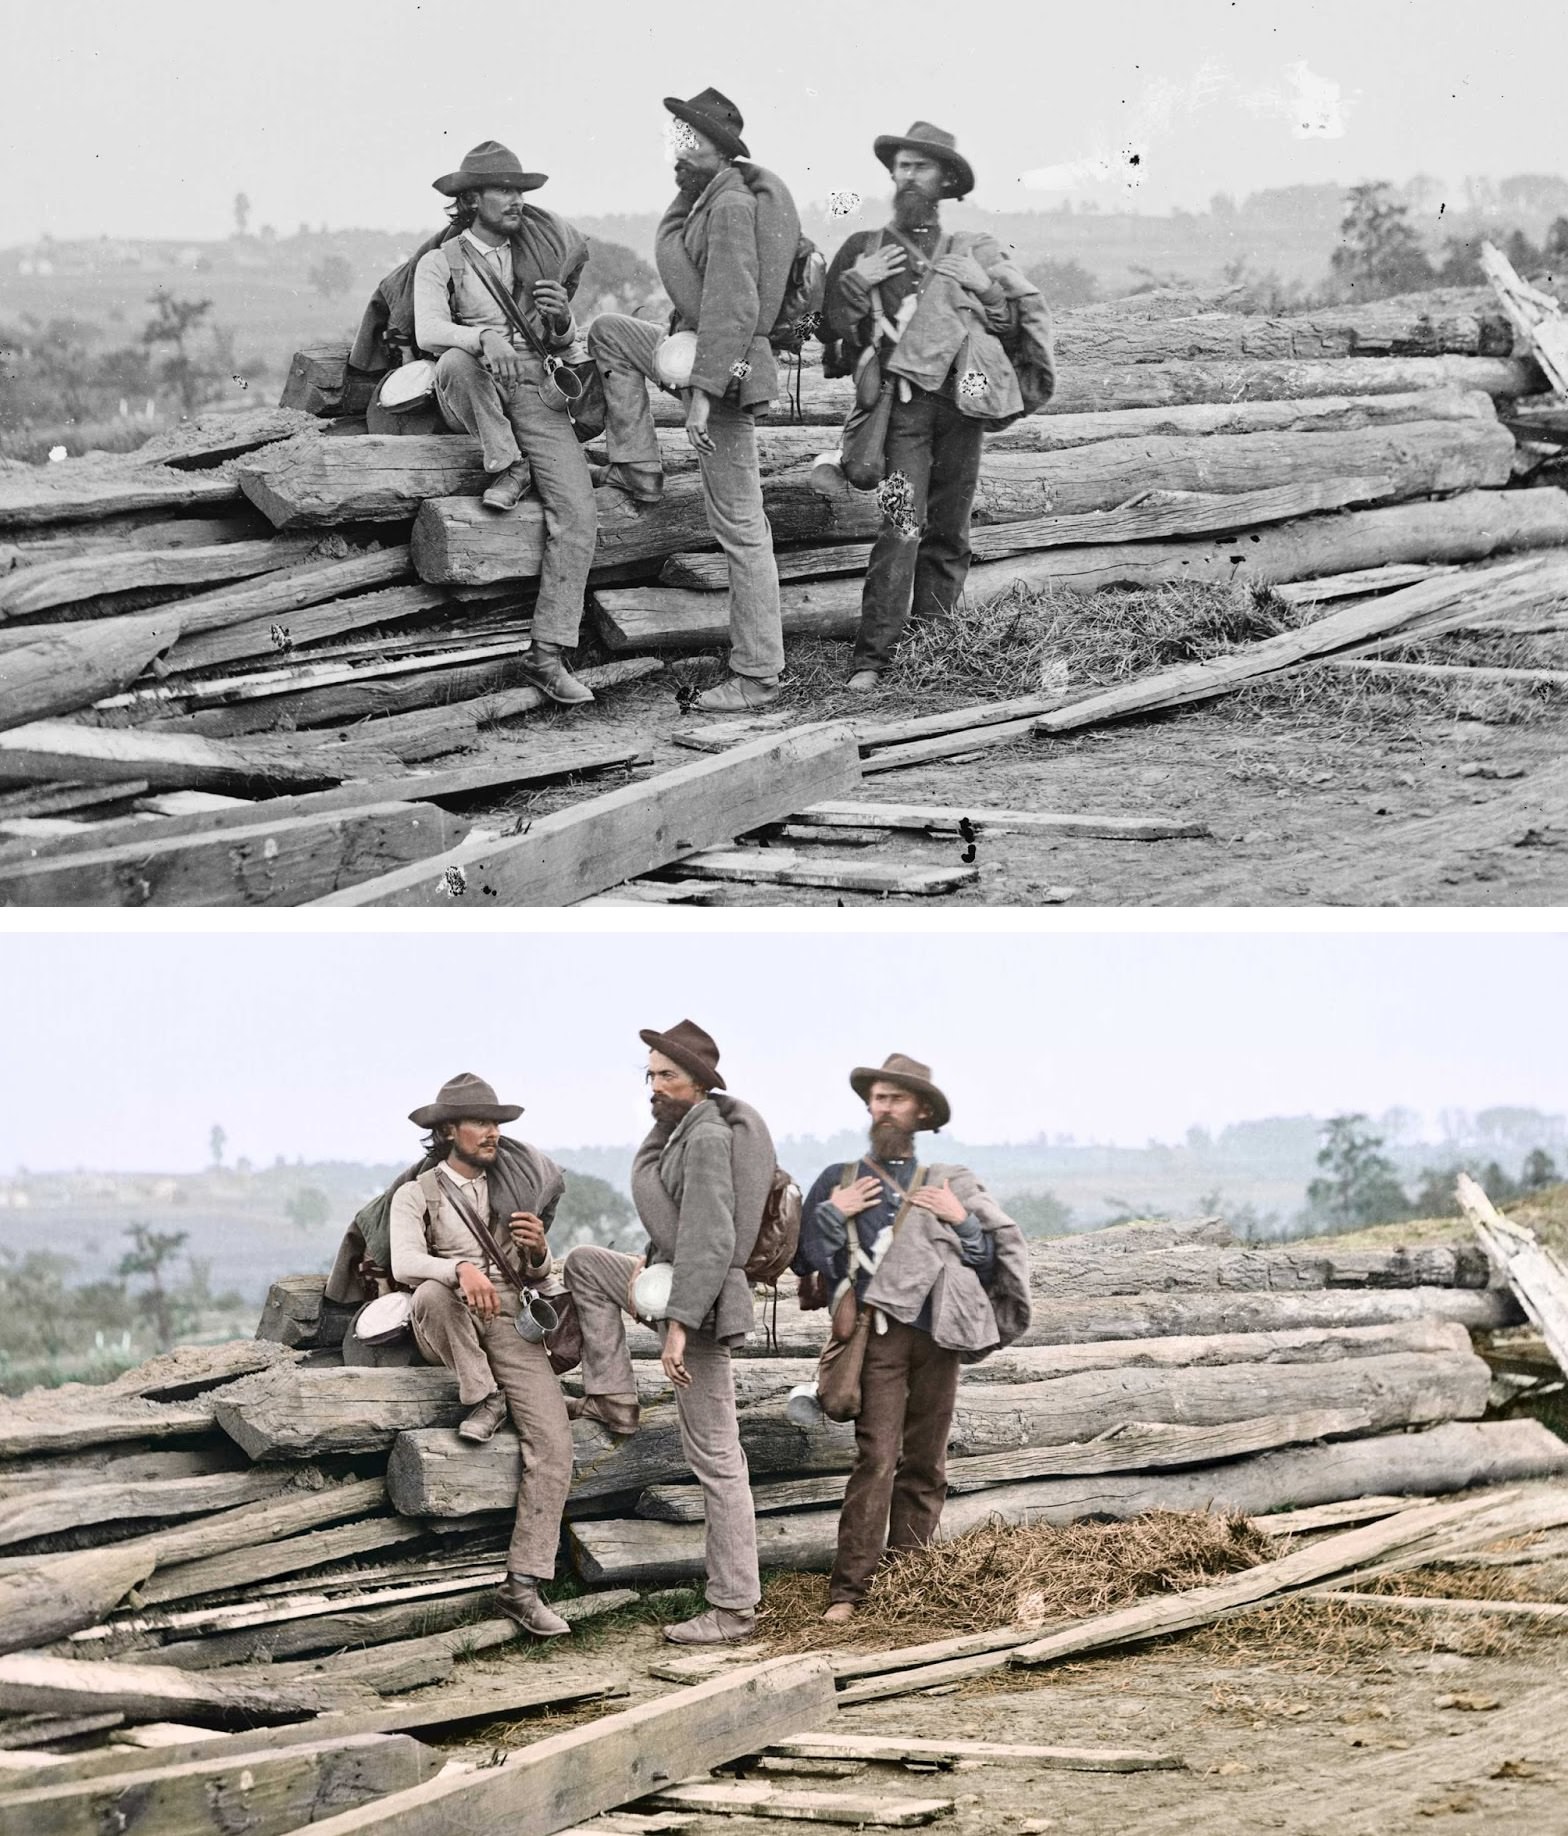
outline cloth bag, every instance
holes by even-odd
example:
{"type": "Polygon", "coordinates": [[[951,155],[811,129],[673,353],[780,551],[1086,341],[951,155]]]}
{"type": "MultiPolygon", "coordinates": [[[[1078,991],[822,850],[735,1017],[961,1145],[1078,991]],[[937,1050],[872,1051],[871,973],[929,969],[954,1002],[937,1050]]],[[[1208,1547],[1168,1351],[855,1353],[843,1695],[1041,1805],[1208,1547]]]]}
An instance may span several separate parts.
{"type": "MultiPolygon", "coordinates": [[[[856,1419],[862,1407],[862,1374],[867,1344],[875,1322],[877,1308],[859,1304],[854,1285],[852,1262],[850,1275],[832,1310],[829,1340],[819,1356],[816,1384],[817,1399],[825,1416],[836,1423],[856,1419]]],[[[890,1229],[895,1235],[908,1213],[911,1199],[925,1179],[925,1169],[918,1168],[890,1229]]],[[[845,1166],[842,1182],[848,1186],[857,1171],[858,1163],[845,1166]]]]}

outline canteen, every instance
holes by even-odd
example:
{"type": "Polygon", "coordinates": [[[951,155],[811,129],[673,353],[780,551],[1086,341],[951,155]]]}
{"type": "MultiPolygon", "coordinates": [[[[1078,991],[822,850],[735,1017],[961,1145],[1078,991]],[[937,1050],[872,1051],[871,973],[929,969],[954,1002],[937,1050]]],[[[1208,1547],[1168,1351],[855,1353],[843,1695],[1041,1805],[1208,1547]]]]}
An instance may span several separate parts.
{"type": "Polygon", "coordinates": [[[696,356],[697,338],[695,332],[683,331],[666,336],[655,349],[654,366],[660,382],[669,389],[680,389],[689,386],[696,356]]]}
{"type": "Polygon", "coordinates": [[[659,1320],[665,1318],[670,1299],[673,1279],[673,1265],[665,1263],[646,1266],[638,1275],[633,1284],[633,1295],[638,1318],[646,1320],[659,1320]]]}
{"type": "Polygon", "coordinates": [[[351,1329],[353,1336],[368,1345],[382,1345],[398,1340],[409,1332],[411,1319],[411,1295],[403,1291],[393,1291],[366,1303],[356,1315],[351,1329]]]}
{"type": "Polygon", "coordinates": [[[395,412],[416,409],[427,404],[435,394],[436,364],[427,358],[404,363],[386,375],[377,393],[381,408],[395,412]]]}

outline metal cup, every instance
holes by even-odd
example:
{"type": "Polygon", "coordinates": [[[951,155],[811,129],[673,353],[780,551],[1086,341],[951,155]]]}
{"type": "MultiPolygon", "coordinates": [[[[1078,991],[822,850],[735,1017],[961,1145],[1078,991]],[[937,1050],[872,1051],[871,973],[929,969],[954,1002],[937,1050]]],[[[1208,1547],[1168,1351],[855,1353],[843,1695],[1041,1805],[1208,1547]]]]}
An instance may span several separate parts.
{"type": "Polygon", "coordinates": [[[581,397],[584,385],[582,379],[564,363],[552,358],[546,360],[546,379],[538,385],[538,393],[542,403],[553,412],[565,412],[581,397]]]}
{"type": "Polygon", "coordinates": [[[516,1331],[526,1343],[542,1344],[559,1326],[559,1316],[555,1308],[540,1295],[530,1294],[523,1298],[514,1321],[516,1331]]]}

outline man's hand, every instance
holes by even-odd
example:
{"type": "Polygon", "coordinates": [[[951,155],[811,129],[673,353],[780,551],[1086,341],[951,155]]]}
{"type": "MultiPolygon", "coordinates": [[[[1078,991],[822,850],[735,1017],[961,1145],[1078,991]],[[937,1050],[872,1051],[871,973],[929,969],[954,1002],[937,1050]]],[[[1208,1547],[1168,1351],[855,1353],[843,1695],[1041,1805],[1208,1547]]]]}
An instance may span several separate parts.
{"type": "Polygon", "coordinates": [[[882,1181],[874,1176],[862,1176],[846,1186],[835,1189],[829,1196],[829,1202],[846,1218],[856,1216],[877,1204],[882,1197],[885,1189],[882,1181]]]}
{"type": "Polygon", "coordinates": [[[508,1220],[513,1245],[522,1250],[530,1263],[541,1263],[546,1259],[548,1252],[545,1227],[541,1219],[535,1214],[527,1212],[514,1212],[508,1220]]]}
{"type": "Polygon", "coordinates": [[[694,387],[683,392],[686,404],[685,430],[690,445],[698,452],[706,456],[714,455],[716,448],[708,429],[711,406],[711,399],[704,390],[694,387]]]}
{"type": "Polygon", "coordinates": [[[667,1378],[677,1389],[691,1386],[692,1378],[684,1363],[684,1355],[686,1340],[686,1328],[680,1321],[668,1320],[666,1326],[661,1364],[667,1378]]]}
{"type": "Polygon", "coordinates": [[[532,292],[536,309],[551,321],[557,331],[563,330],[571,317],[571,302],[563,284],[555,280],[542,280],[534,284],[532,292]]]}
{"type": "Polygon", "coordinates": [[[500,1299],[494,1284],[480,1269],[469,1263],[460,1263],[458,1269],[458,1283],[464,1301],[479,1318],[486,1319],[498,1317],[500,1312],[500,1299]]]}
{"type": "Polygon", "coordinates": [[[911,1206],[926,1211],[945,1223],[955,1225],[962,1222],[968,1214],[968,1209],[953,1193],[945,1180],[938,1186],[924,1185],[912,1195],[910,1201],[911,1206]]]}
{"type": "Polygon", "coordinates": [[[903,270],[907,264],[906,252],[897,243],[884,243],[881,247],[863,252],[851,266],[850,270],[868,287],[875,286],[903,270]]]}
{"type": "Polygon", "coordinates": [[[486,328],[481,335],[481,357],[485,365],[500,382],[513,382],[522,380],[524,375],[523,357],[500,332],[486,328]]]}
{"type": "Polygon", "coordinates": [[[996,285],[992,278],[972,256],[948,253],[933,263],[932,272],[954,281],[967,291],[979,295],[991,293],[996,285]]]}
{"type": "Polygon", "coordinates": [[[634,1291],[636,1281],[646,1265],[646,1258],[637,1258],[634,1263],[629,1274],[626,1298],[624,1305],[625,1311],[634,1318],[639,1318],[634,1291]]]}

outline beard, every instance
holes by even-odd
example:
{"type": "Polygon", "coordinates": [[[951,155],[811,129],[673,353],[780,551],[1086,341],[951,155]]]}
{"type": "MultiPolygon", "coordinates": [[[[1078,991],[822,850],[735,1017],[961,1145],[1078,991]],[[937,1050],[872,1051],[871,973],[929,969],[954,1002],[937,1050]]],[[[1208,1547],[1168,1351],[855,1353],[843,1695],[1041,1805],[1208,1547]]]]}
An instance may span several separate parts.
{"type": "Polygon", "coordinates": [[[872,1158],[881,1162],[911,1158],[914,1153],[914,1135],[891,1121],[878,1121],[871,1125],[869,1139],[872,1158]]]}
{"type": "Polygon", "coordinates": [[[655,1128],[665,1136],[672,1132],[693,1105],[664,1093],[656,1092],[650,1097],[650,1107],[653,1113],[655,1128]]]}
{"type": "Polygon", "coordinates": [[[683,159],[678,159],[674,166],[674,175],[678,190],[690,201],[695,201],[707,187],[713,175],[683,159]]]}
{"type": "Polygon", "coordinates": [[[938,205],[936,200],[918,186],[912,184],[899,187],[895,192],[893,202],[894,221],[897,227],[906,231],[934,225],[938,220],[938,205]]]}

